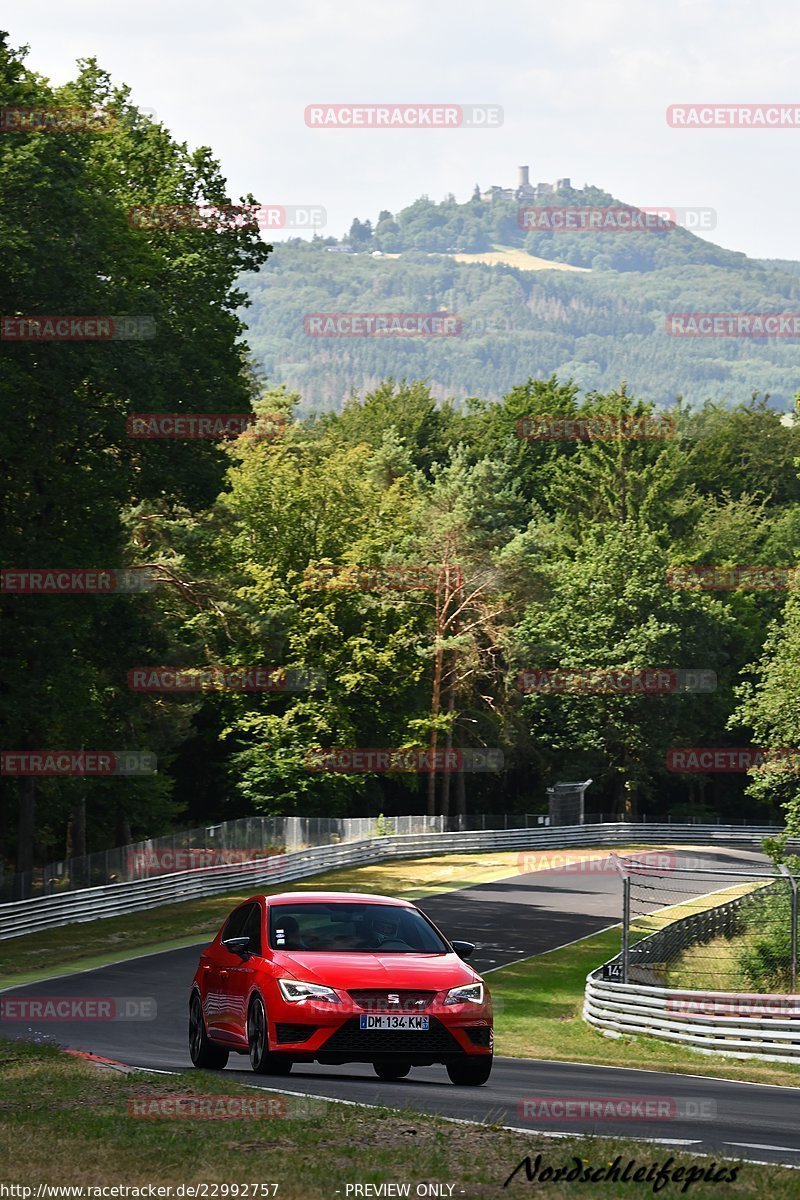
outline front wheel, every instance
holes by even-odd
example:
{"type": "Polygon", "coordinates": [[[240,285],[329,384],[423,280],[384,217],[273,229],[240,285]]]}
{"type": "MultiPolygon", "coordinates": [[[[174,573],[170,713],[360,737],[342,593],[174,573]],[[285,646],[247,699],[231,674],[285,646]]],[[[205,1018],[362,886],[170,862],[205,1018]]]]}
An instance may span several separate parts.
{"type": "Polygon", "coordinates": [[[386,1062],[377,1062],[373,1063],[373,1067],[378,1078],[384,1081],[395,1081],[406,1077],[409,1073],[410,1069],[410,1065],[391,1062],[386,1062]]]}
{"type": "Polygon", "coordinates": [[[452,1083],[459,1086],[479,1086],[485,1084],[488,1080],[492,1071],[493,1055],[486,1055],[447,1064],[447,1073],[452,1083]]]}
{"type": "Polygon", "coordinates": [[[291,1071],[292,1062],[284,1056],[270,1053],[268,1049],[267,1022],[263,1001],[257,996],[251,1001],[247,1024],[248,1045],[251,1065],[254,1072],[260,1074],[286,1075],[291,1071]]]}
{"type": "Polygon", "coordinates": [[[200,998],[197,992],[194,992],[190,1000],[189,1017],[189,1036],[190,1056],[193,1064],[196,1068],[222,1070],[227,1064],[230,1055],[227,1050],[212,1043],[207,1036],[200,998]]]}

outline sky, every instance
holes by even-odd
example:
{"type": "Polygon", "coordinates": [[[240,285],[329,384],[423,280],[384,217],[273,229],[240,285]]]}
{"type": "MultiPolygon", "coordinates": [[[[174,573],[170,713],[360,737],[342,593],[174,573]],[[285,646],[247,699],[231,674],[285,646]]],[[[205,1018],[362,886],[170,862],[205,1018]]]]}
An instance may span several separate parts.
{"type": "Polygon", "coordinates": [[[340,237],[356,216],[374,221],[382,208],[395,212],[419,197],[469,199],[475,184],[513,186],[518,165],[528,164],[533,183],[569,176],[574,187],[592,183],[631,205],[714,209],[717,223],[708,239],[751,256],[800,259],[800,222],[796,219],[800,177],[800,126],[771,129],[675,129],[667,125],[666,107],[679,103],[796,103],[800,109],[800,7],[791,0],[678,0],[658,4],[629,0],[578,0],[546,4],[538,0],[407,0],[395,5],[352,0],[298,0],[240,5],[200,0],[69,0],[40,0],[9,9],[4,21],[14,45],[30,44],[29,66],[61,84],[73,75],[75,59],[94,56],[116,81],[130,84],[134,103],[157,114],[179,140],[211,146],[229,182],[232,199],[251,192],[261,204],[322,206],[328,219],[322,233],[340,237]],[[499,104],[503,124],[482,129],[310,129],[304,119],[307,104],[384,103],[499,104]]]}

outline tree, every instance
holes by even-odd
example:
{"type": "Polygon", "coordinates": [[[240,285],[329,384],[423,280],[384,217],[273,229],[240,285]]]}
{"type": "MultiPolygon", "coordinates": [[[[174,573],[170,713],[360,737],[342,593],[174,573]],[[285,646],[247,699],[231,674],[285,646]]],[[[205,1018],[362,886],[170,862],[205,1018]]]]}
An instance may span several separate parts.
{"type": "MultiPolygon", "coordinates": [[[[800,836],[800,594],[800,572],[797,566],[800,540],[798,536],[793,544],[794,564],[791,580],[792,590],[781,615],[770,623],[761,657],[747,669],[752,678],[744,680],[739,690],[740,705],[730,718],[730,726],[743,725],[752,728],[755,744],[784,752],[751,773],[748,794],[758,801],[780,799],[786,813],[786,830],[789,835],[800,836]]],[[[800,417],[800,394],[796,400],[797,413],[800,417]]],[[[796,458],[793,465],[800,468],[800,458],[796,458]]]]}
{"type": "MultiPolygon", "coordinates": [[[[527,515],[524,496],[506,463],[483,459],[472,465],[464,447],[452,449],[448,463],[436,465],[432,484],[427,491],[420,550],[423,560],[436,566],[439,582],[430,607],[432,619],[430,655],[432,663],[430,712],[418,728],[425,734],[432,757],[436,752],[443,733],[447,750],[451,749],[455,732],[460,723],[460,745],[487,746],[486,735],[497,737],[503,722],[497,719],[502,681],[499,658],[502,627],[513,607],[504,593],[507,582],[500,557],[503,548],[523,526],[527,515]],[[475,727],[472,738],[465,737],[467,719],[475,727]]],[[[448,816],[450,804],[450,775],[445,773],[439,795],[438,811],[448,816]]],[[[436,774],[428,776],[427,805],[429,816],[437,812],[436,774]]],[[[458,770],[457,812],[463,814],[465,801],[463,769],[458,770]]]]}
{"type": "MultiPolygon", "coordinates": [[[[256,223],[171,230],[134,228],[128,216],[135,204],[227,202],[225,183],[207,149],[190,152],[131,106],[127,89],[115,87],[92,59],[82,63],[76,80],[58,89],[25,68],[24,53],[11,50],[5,37],[0,42],[0,85],[7,107],[100,109],[114,117],[108,129],[50,132],[34,129],[0,138],[0,229],[7,268],[0,290],[4,314],[145,315],[155,333],[148,339],[63,344],[3,341],[6,364],[0,389],[3,412],[0,457],[13,486],[6,490],[2,561],[17,567],[117,569],[136,559],[123,518],[127,507],[146,500],[167,504],[209,504],[222,481],[225,457],[213,443],[137,443],[126,433],[126,416],[138,411],[246,411],[252,394],[237,338],[244,327],[236,313],[244,298],[234,285],[241,270],[256,267],[267,257],[256,223]]],[[[0,603],[5,632],[1,667],[13,690],[0,701],[10,746],[28,749],[59,747],[167,749],[165,722],[154,721],[152,700],[125,696],[125,654],[159,636],[149,622],[155,611],[142,596],[81,597],[4,595],[0,603]]],[[[43,785],[30,778],[4,785],[19,803],[17,866],[22,872],[32,865],[37,828],[47,830],[48,851],[52,850],[77,798],[107,796],[112,785],[56,780],[43,785]],[[44,806],[36,820],[37,790],[44,806]]],[[[117,802],[88,815],[88,829],[114,829],[123,793],[151,831],[166,812],[164,776],[134,783],[113,780],[117,802]]]]}
{"type": "Polygon", "coordinates": [[[692,477],[699,491],[705,494],[716,494],[722,480],[727,491],[734,499],[746,494],[766,498],[777,504],[800,504],[800,478],[791,466],[800,454],[800,420],[791,425],[782,420],[782,414],[769,404],[768,397],[755,394],[746,402],[729,407],[709,402],[696,411],[686,410],[681,422],[692,477]]]}
{"type": "MultiPolygon", "coordinates": [[[[671,590],[665,585],[668,556],[656,533],[630,521],[612,527],[589,526],[572,557],[540,562],[540,574],[550,583],[546,598],[533,603],[513,636],[517,671],[586,670],[626,672],[696,668],[722,673],[733,624],[721,603],[711,596],[671,590]]],[[[571,777],[588,775],[610,789],[615,811],[625,819],[635,815],[640,797],[651,794],[655,782],[664,779],[666,750],[681,743],[702,744],[702,734],[718,729],[731,700],[723,676],[721,689],[710,695],[689,694],[599,693],[533,691],[522,699],[523,715],[554,772],[566,770],[571,777]]]]}
{"type": "Polygon", "coordinates": [[[372,240],[373,234],[371,222],[367,219],[363,224],[358,218],[355,218],[351,225],[347,239],[351,245],[358,246],[365,246],[372,240]]]}
{"type": "Polygon", "coordinates": [[[747,793],[758,803],[780,802],[785,809],[787,833],[800,837],[800,597],[795,593],[787,602],[782,616],[771,623],[760,659],[746,668],[751,677],[743,682],[738,690],[740,704],[729,720],[730,727],[752,729],[753,744],[784,752],[751,772],[747,793]]]}
{"type": "Polygon", "coordinates": [[[281,633],[282,666],[325,673],[324,688],[292,694],[224,698],[224,737],[230,749],[231,780],[241,800],[263,812],[351,812],[355,797],[376,793],[375,780],[308,770],[308,756],[315,747],[409,745],[409,719],[424,696],[419,683],[425,665],[417,651],[424,618],[410,594],[374,593],[326,582],[326,571],[336,566],[402,561],[415,510],[418,474],[396,444],[391,448],[391,480],[386,477],[386,447],[346,446],[332,429],[317,435],[297,430],[277,444],[244,443],[236,448],[237,463],[230,472],[231,492],[220,499],[217,511],[223,589],[240,615],[229,627],[229,654],[236,662],[261,662],[264,651],[263,623],[274,620],[281,633]]]}
{"type": "MultiPolygon", "coordinates": [[[[686,457],[677,441],[669,435],[671,426],[665,423],[666,438],[640,438],[627,433],[577,443],[576,451],[568,457],[563,455],[554,463],[545,500],[546,507],[560,516],[566,526],[577,533],[587,521],[599,524],[641,524],[668,531],[675,538],[695,520],[703,507],[692,495],[686,457]]],[[[632,399],[623,383],[617,392],[604,396],[592,393],[580,407],[577,416],[590,422],[615,421],[620,429],[659,425],[662,416],[650,404],[632,399]]]]}

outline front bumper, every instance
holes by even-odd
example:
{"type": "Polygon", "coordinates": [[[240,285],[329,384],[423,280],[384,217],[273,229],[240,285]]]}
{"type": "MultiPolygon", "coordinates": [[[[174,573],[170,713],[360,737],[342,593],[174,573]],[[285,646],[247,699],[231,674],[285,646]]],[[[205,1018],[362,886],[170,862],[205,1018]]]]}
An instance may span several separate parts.
{"type": "Polygon", "coordinates": [[[296,1061],[316,1061],[324,1063],[371,1062],[381,1059],[401,1058],[413,1065],[426,1065],[489,1055],[494,1051],[491,1005],[432,1005],[420,1014],[429,1018],[429,1030],[362,1030],[358,1021],[363,1012],[357,1006],[304,1003],[300,1005],[285,1005],[275,1021],[269,1020],[270,1049],[276,1053],[284,1053],[296,1061]]]}

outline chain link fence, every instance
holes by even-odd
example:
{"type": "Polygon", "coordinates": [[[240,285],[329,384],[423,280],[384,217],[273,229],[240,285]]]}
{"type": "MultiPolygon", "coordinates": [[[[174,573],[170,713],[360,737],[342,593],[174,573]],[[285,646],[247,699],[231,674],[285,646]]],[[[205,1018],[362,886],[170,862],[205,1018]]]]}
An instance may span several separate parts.
{"type": "Polygon", "coordinates": [[[338,818],[314,817],[254,816],[191,829],[82,856],[50,862],[30,873],[0,873],[0,903],[27,899],[90,887],[148,879],[196,868],[244,863],[281,853],[387,835],[439,833],[450,831],[540,827],[550,822],[543,814],[509,814],[499,813],[453,817],[414,815],[338,818]]]}
{"type": "Polygon", "coordinates": [[[735,869],[715,867],[709,857],[690,862],[666,850],[627,859],[618,866],[623,877],[622,949],[618,959],[604,967],[604,978],[654,987],[724,992],[795,993],[798,981],[798,886],[800,878],[784,868],[759,867],[735,869]]]}

